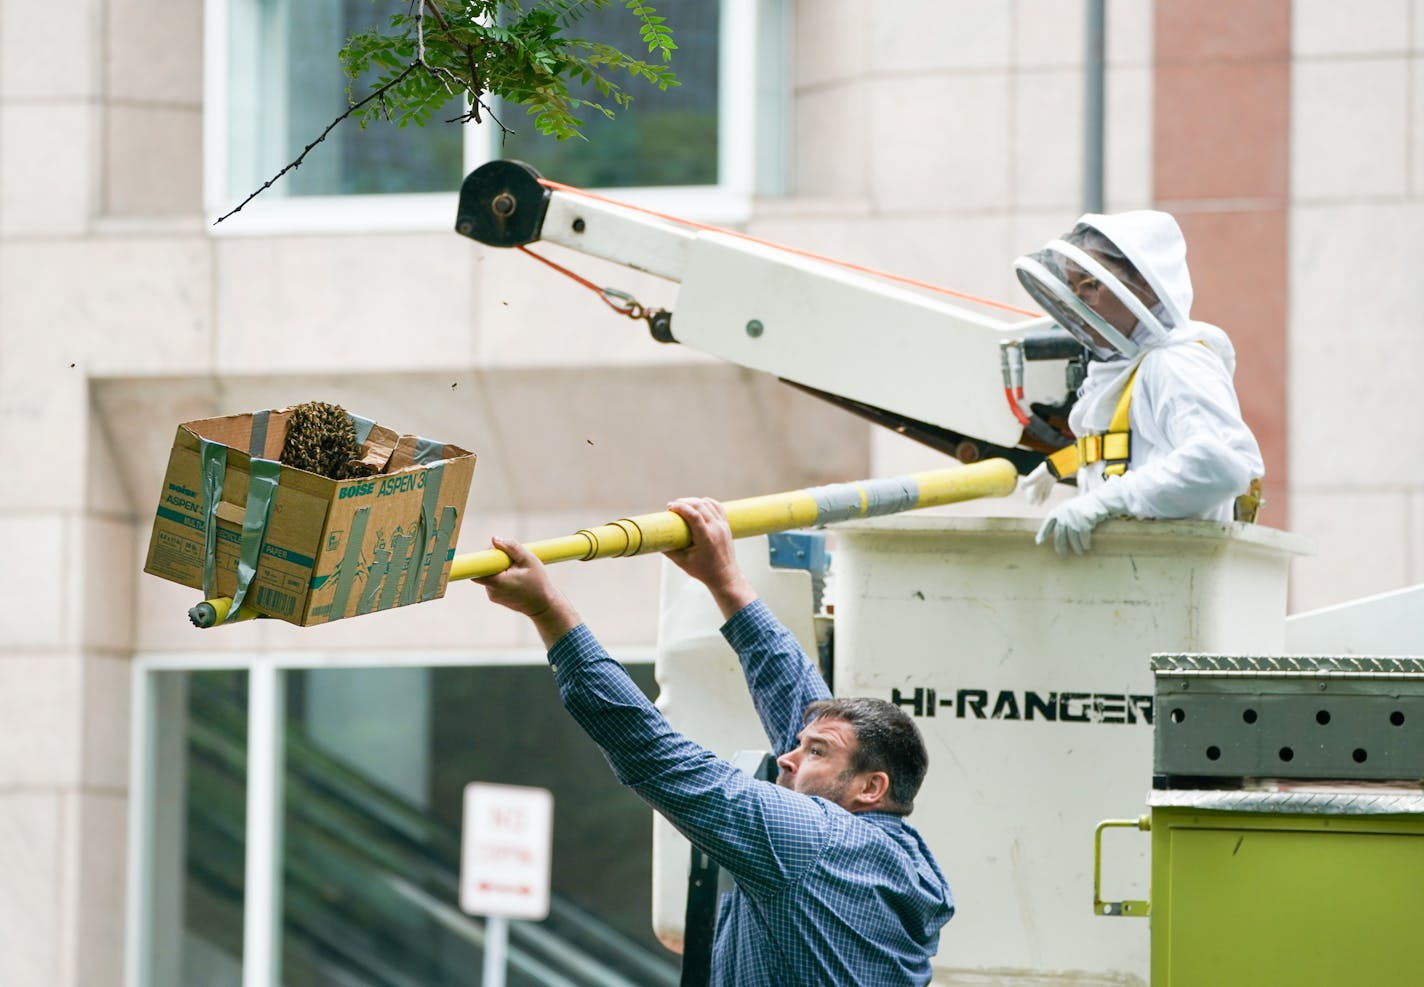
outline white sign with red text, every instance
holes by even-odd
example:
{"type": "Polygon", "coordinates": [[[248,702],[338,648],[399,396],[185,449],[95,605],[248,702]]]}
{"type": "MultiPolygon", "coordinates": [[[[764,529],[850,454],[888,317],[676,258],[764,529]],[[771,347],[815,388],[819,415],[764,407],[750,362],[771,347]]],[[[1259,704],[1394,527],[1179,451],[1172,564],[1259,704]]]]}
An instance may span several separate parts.
{"type": "Polygon", "coordinates": [[[547,789],[472,782],[465,787],[460,890],[460,908],[468,914],[534,920],[543,920],[549,911],[552,846],[552,793],[547,789]]]}

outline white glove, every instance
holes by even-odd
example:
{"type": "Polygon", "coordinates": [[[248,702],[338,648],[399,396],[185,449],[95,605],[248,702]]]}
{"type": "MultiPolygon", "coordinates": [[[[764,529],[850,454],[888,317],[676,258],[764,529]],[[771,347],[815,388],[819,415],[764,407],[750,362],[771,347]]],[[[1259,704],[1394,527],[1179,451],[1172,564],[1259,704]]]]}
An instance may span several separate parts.
{"type": "Polygon", "coordinates": [[[1049,471],[1048,462],[1044,461],[1037,466],[1030,474],[1019,478],[1018,489],[1023,492],[1029,504],[1037,506],[1043,503],[1048,498],[1058,479],[1049,471]]]}
{"type": "Polygon", "coordinates": [[[1035,542],[1042,546],[1052,537],[1056,552],[1061,557],[1066,557],[1069,549],[1080,556],[1091,548],[1091,531],[1106,518],[1125,513],[1125,505],[1120,493],[1113,488],[1117,485],[1110,483],[1091,493],[1081,495],[1056,507],[1046,518],[1036,535],[1035,542]]]}

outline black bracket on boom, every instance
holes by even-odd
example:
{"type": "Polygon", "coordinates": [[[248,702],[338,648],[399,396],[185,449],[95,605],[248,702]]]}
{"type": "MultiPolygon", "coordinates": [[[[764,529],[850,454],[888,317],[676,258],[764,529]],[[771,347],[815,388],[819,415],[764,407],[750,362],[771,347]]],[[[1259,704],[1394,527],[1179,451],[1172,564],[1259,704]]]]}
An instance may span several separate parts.
{"type": "Polygon", "coordinates": [[[513,247],[539,241],[551,192],[540,183],[540,175],[534,168],[522,162],[511,160],[495,160],[487,163],[472,171],[461,184],[455,229],[460,234],[494,247],[513,247]]]}

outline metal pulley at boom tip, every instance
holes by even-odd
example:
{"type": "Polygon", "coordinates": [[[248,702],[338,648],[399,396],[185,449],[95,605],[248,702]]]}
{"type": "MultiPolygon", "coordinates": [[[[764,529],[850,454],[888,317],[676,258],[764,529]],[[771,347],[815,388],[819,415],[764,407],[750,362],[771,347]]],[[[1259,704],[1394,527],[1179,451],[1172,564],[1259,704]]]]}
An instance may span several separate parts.
{"type": "MultiPolygon", "coordinates": [[[[1016,489],[1018,474],[1013,464],[1003,458],[895,477],[848,482],[723,502],[733,537],[744,538],[955,503],[989,496],[1007,496],[1016,489]]],[[[685,521],[675,513],[667,510],[626,518],[564,536],[526,543],[526,547],[545,564],[661,553],[685,548],[692,542],[685,521]]],[[[456,556],[451,562],[449,581],[487,577],[505,570],[511,564],[507,555],[495,548],[456,556]]],[[[191,622],[201,628],[225,622],[231,603],[231,598],[208,599],[188,610],[191,622]]],[[[240,621],[261,615],[244,605],[231,620],[240,621]]]]}

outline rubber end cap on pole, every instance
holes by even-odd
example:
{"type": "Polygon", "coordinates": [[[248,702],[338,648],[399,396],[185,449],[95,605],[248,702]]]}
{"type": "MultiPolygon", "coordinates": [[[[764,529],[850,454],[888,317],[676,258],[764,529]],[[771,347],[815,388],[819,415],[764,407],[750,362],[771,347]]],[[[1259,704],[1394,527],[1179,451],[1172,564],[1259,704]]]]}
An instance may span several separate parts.
{"type": "Polygon", "coordinates": [[[201,628],[209,628],[215,626],[217,619],[217,612],[211,603],[204,601],[189,609],[188,616],[194,627],[201,628]]]}

